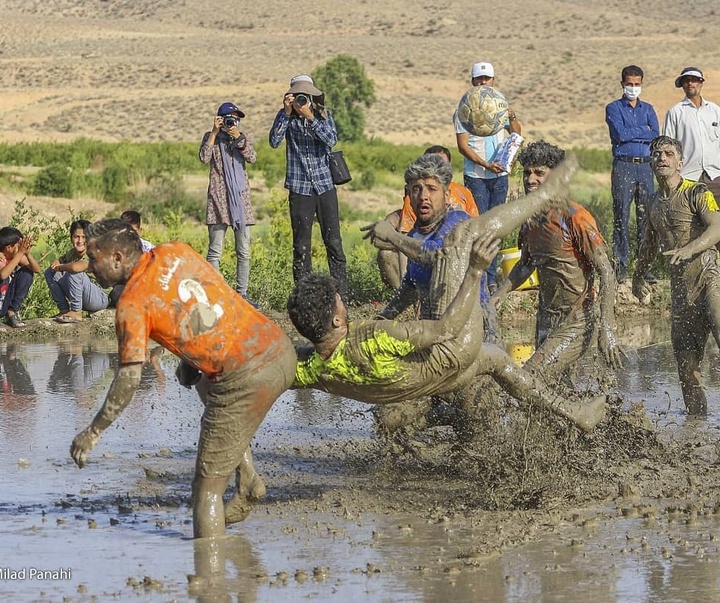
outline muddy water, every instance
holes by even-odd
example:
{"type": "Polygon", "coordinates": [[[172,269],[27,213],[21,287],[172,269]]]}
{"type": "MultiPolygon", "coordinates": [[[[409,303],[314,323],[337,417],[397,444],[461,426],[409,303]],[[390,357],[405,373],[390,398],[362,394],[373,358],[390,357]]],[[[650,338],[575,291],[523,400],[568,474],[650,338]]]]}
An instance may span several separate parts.
{"type": "MultiPolygon", "coordinates": [[[[87,468],[78,471],[67,454],[73,435],[87,424],[103,398],[117,362],[113,342],[94,341],[90,343],[0,344],[0,543],[0,601],[252,601],[287,600],[450,601],[710,601],[720,599],[717,515],[624,517],[612,506],[593,509],[590,521],[568,521],[552,528],[549,536],[495,556],[481,557],[471,553],[485,526],[442,516],[423,520],[387,509],[358,513],[341,504],[344,488],[362,488],[362,481],[345,481],[350,468],[337,460],[346,443],[374,437],[368,406],[314,392],[287,392],[269,414],[254,443],[257,467],[268,483],[268,497],[243,524],[232,527],[225,538],[213,544],[193,540],[188,496],[201,410],[197,397],[173,382],[174,359],[163,355],[156,368],[144,368],[142,388],[116,425],[105,433],[87,468]]],[[[645,326],[624,335],[635,348],[619,378],[618,390],[631,401],[643,401],[664,438],[674,438],[684,430],[701,430],[717,442],[720,375],[718,351],[710,347],[705,371],[712,414],[703,422],[685,419],[672,354],[667,344],[651,344],[668,337],[645,326]]]]}

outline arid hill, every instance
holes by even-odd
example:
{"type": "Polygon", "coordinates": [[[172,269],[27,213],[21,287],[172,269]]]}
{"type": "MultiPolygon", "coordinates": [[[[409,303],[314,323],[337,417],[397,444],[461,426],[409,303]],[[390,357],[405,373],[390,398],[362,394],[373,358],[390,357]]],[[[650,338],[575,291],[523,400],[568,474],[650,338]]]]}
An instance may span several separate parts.
{"type": "Polygon", "coordinates": [[[209,125],[217,105],[230,98],[247,110],[247,131],[256,138],[265,137],[292,74],[312,70],[341,51],[359,58],[376,84],[378,101],[368,114],[368,134],[397,142],[454,143],[451,116],[459,96],[468,86],[470,64],[478,60],[492,60],[497,72],[496,84],[514,105],[529,138],[544,137],[561,145],[607,146],[604,105],[620,94],[619,73],[624,64],[637,63],[646,70],[643,98],[654,104],[662,121],[665,110],[682,96],[672,83],[683,66],[696,65],[706,72],[705,96],[720,103],[720,9],[713,0],[697,0],[683,3],[570,0],[508,1],[496,4],[419,0],[289,3],[272,0],[217,3],[209,0],[0,0],[0,140],[65,140],[81,136],[115,140],[198,140],[209,125]]]}

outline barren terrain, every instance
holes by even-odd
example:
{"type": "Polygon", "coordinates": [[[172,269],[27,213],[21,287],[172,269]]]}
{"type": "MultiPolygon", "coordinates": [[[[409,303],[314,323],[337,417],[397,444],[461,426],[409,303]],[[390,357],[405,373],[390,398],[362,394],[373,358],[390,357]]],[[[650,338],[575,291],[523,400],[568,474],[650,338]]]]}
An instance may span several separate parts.
{"type": "Polygon", "coordinates": [[[542,137],[563,145],[606,146],[607,140],[603,106],[620,94],[619,73],[624,64],[637,63],[646,70],[643,98],[654,104],[662,121],[666,109],[681,98],[672,81],[685,65],[696,65],[706,72],[705,97],[720,101],[720,9],[710,0],[674,4],[653,0],[642,3],[539,0],[533,3],[509,0],[488,10],[478,3],[396,0],[392,3],[370,0],[348,3],[319,0],[311,4],[276,1],[216,3],[205,0],[156,1],[0,0],[0,140],[68,140],[82,135],[110,140],[198,140],[210,123],[218,104],[231,98],[247,111],[247,130],[254,137],[265,137],[292,74],[311,71],[341,51],[359,58],[376,85],[378,101],[369,112],[367,133],[392,141],[453,144],[451,116],[458,98],[468,86],[469,67],[477,60],[492,60],[497,72],[496,84],[514,105],[530,139],[542,137]]]}

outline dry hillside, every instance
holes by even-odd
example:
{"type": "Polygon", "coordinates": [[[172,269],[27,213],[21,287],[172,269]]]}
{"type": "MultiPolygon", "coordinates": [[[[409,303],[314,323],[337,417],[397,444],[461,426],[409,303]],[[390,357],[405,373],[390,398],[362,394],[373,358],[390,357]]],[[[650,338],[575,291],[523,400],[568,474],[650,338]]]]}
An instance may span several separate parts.
{"type": "Polygon", "coordinates": [[[453,143],[451,117],[456,101],[467,86],[471,63],[487,58],[496,65],[496,84],[513,103],[530,138],[545,137],[562,145],[607,145],[603,106],[619,94],[619,71],[625,64],[637,63],[647,70],[643,98],[655,104],[662,120],[666,108],[681,98],[672,81],[684,65],[697,65],[706,71],[705,96],[720,102],[720,9],[714,0],[699,0],[680,3],[571,0],[511,0],[498,4],[426,0],[281,2],[277,0],[216,2],[199,0],[0,0],[0,140],[65,140],[83,135],[111,140],[197,140],[209,125],[216,105],[230,98],[248,110],[247,129],[255,138],[265,136],[291,74],[311,70],[341,51],[359,58],[376,84],[378,101],[369,113],[368,133],[394,141],[453,143]]]}

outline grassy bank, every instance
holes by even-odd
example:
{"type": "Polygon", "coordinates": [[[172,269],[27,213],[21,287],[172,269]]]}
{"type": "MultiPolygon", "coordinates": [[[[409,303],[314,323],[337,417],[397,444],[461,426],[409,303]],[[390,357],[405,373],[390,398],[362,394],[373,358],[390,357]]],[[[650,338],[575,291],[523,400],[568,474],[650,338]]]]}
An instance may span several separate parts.
{"type": "MultiPolygon", "coordinates": [[[[82,215],[73,211],[73,199],[82,196],[113,202],[120,211],[131,208],[142,212],[145,222],[144,236],[157,243],[170,240],[183,240],[205,255],[207,242],[204,215],[207,167],[197,159],[197,143],[108,143],[86,139],[80,139],[68,144],[46,143],[0,144],[0,189],[17,199],[12,224],[33,235],[38,243],[34,251],[44,267],[66,250],[68,243],[67,228],[70,220],[79,217],[98,219],[106,215],[82,215]],[[33,196],[49,196],[67,199],[72,213],[69,220],[62,222],[30,208],[23,200],[33,196]]],[[[344,245],[347,256],[351,300],[358,304],[386,300],[390,294],[381,283],[375,264],[375,251],[362,237],[360,226],[377,219],[399,206],[405,168],[424,148],[411,145],[395,145],[374,139],[342,145],[353,175],[353,181],[339,190],[344,245]]],[[[291,234],[285,191],[282,187],[285,165],[285,149],[270,149],[265,139],[255,142],[259,160],[249,168],[258,223],[253,229],[250,295],[265,307],[279,310],[283,308],[292,285],[291,262],[291,234]]],[[[612,217],[609,177],[611,158],[609,151],[574,149],[581,167],[573,186],[573,198],[591,209],[606,239],[611,241],[612,217]]],[[[55,311],[41,276],[33,286],[25,314],[31,317],[49,315],[55,311]]],[[[324,247],[317,232],[313,239],[313,264],[323,271],[327,265],[324,247]]],[[[222,271],[229,281],[236,269],[229,236],[221,263],[222,271]]],[[[517,167],[511,177],[511,197],[518,197],[522,188],[520,171],[517,167]]],[[[462,157],[453,150],[456,179],[461,180],[462,157]]],[[[504,242],[507,247],[515,244],[514,234],[504,242]]]]}

